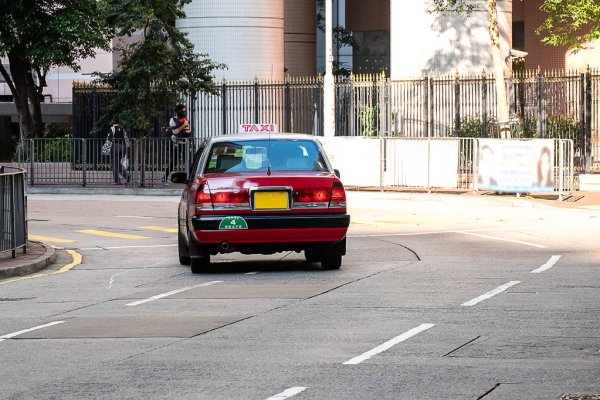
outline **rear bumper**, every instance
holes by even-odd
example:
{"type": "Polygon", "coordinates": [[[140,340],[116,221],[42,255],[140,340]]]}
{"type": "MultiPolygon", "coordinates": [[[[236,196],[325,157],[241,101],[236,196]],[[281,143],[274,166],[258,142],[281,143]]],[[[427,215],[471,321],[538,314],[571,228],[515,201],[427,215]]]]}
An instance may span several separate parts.
{"type": "Polygon", "coordinates": [[[303,214],[301,215],[241,215],[247,223],[248,229],[231,230],[219,229],[219,225],[226,215],[208,215],[196,216],[191,220],[194,238],[200,245],[217,244],[227,242],[234,244],[267,243],[303,243],[326,242],[333,243],[341,241],[345,238],[350,222],[350,216],[346,214],[303,214]]]}

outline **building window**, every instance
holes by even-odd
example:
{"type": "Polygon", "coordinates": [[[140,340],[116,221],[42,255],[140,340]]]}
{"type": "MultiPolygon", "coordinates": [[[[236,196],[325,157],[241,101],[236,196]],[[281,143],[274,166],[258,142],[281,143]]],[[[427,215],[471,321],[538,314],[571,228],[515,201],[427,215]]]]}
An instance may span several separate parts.
{"type": "Polygon", "coordinates": [[[524,50],[525,46],[525,25],[524,21],[515,21],[512,25],[512,38],[513,48],[519,50],[524,50]]]}

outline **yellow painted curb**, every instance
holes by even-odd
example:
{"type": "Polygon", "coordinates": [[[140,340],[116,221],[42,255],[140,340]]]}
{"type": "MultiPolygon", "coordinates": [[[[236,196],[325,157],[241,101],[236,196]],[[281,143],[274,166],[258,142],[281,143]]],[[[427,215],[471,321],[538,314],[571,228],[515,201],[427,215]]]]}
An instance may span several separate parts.
{"type": "MultiPolygon", "coordinates": [[[[63,273],[69,271],[78,265],[80,265],[82,261],[82,255],[73,250],[64,250],[72,256],[72,262],[64,266],[58,270],[50,273],[41,273],[13,279],[2,282],[0,282],[0,285],[3,285],[16,282],[54,275],[63,273]]],[[[53,246],[52,247],[58,250],[63,250],[65,249],[53,246]]]]}

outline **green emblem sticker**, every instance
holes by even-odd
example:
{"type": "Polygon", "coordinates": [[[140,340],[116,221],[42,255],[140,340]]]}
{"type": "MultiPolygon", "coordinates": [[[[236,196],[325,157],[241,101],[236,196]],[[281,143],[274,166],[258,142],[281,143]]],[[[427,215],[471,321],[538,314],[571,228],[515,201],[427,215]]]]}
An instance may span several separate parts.
{"type": "Polygon", "coordinates": [[[248,229],[248,225],[244,218],[237,216],[230,216],[222,219],[219,225],[219,230],[239,230],[248,229]]]}

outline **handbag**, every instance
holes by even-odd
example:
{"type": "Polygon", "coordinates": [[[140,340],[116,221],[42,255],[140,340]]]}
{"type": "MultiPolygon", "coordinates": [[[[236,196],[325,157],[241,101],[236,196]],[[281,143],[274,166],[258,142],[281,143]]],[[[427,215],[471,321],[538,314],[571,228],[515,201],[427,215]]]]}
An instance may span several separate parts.
{"type": "Polygon", "coordinates": [[[106,156],[110,155],[113,143],[111,140],[107,139],[103,145],[101,151],[102,154],[106,156]]]}
{"type": "Polygon", "coordinates": [[[127,155],[125,155],[121,160],[121,165],[124,170],[127,170],[129,166],[129,161],[127,155]]]}

